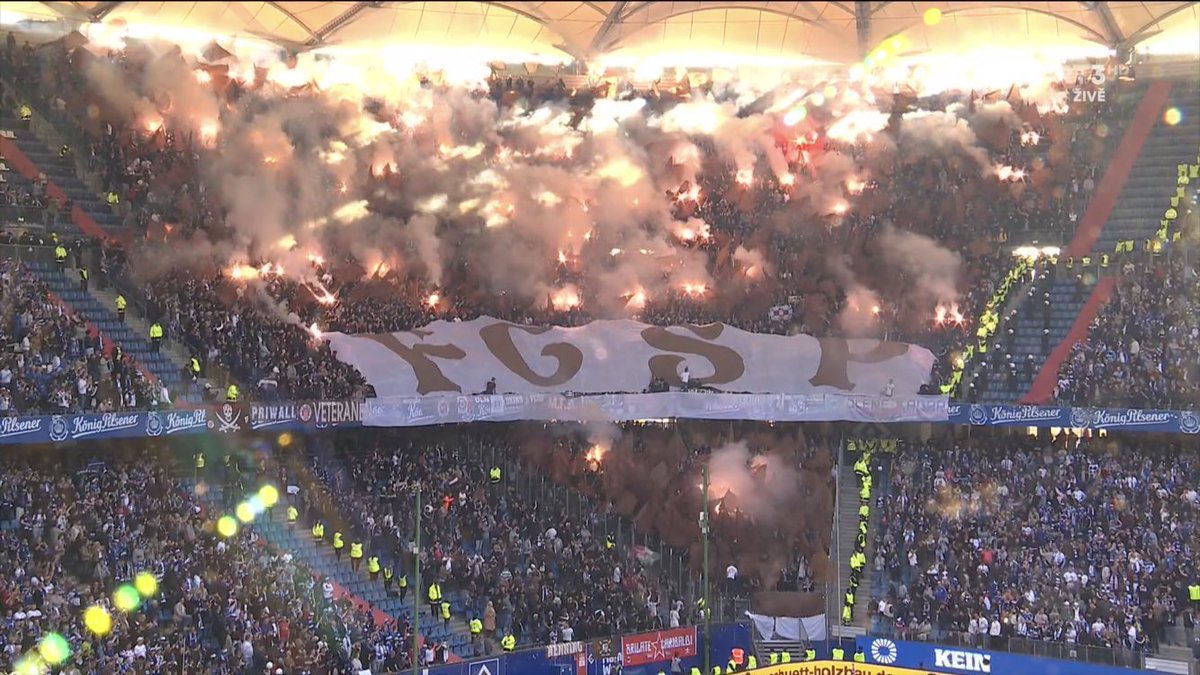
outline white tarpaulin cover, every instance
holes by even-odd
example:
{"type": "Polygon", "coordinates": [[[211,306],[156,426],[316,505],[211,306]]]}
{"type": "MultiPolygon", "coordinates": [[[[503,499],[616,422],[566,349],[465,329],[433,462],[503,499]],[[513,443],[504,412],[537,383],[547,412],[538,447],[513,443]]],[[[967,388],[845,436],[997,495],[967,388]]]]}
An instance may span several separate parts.
{"type": "Polygon", "coordinates": [[[495,377],[497,393],[634,393],[644,391],[655,376],[678,388],[685,367],[689,368],[690,386],[701,385],[725,392],[773,394],[824,394],[911,397],[928,378],[935,357],[926,349],[908,344],[868,340],[756,334],[719,324],[701,326],[657,327],[629,320],[596,321],[578,328],[530,327],[485,317],[466,322],[437,322],[409,332],[373,335],[325,334],[338,358],[361,371],[380,397],[405,397],[414,395],[483,393],[487,379],[495,377]]]}
{"type": "Polygon", "coordinates": [[[770,641],[777,638],[788,641],[818,641],[826,639],[826,633],[825,614],[808,617],[776,617],[752,613],[747,610],[746,614],[752,621],[763,641],[770,641]]]}

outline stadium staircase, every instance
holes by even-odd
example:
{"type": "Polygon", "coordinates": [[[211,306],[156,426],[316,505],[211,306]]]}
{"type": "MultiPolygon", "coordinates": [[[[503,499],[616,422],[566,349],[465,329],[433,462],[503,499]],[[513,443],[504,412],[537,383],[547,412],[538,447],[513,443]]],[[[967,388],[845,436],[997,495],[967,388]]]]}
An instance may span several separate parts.
{"type": "MultiPolygon", "coordinates": [[[[453,653],[460,658],[470,658],[472,654],[469,633],[461,620],[452,618],[450,629],[444,628],[440,616],[435,619],[425,603],[418,602],[424,598],[424,593],[416,593],[411,575],[409,592],[404,603],[397,597],[387,597],[381,580],[371,581],[366,571],[365,557],[361,570],[356,574],[349,565],[349,538],[340,563],[336,558],[330,543],[332,532],[327,530],[325,544],[320,546],[313,541],[307,523],[288,524],[286,513],[287,496],[282,494],[280,504],[255,520],[250,524],[269,546],[293,556],[299,564],[309,570],[320,580],[328,579],[349,593],[351,600],[383,613],[395,620],[413,616],[414,604],[420,607],[420,634],[432,641],[446,640],[453,653]]],[[[207,507],[228,512],[232,507],[225,509],[223,487],[218,483],[207,483],[207,489],[197,491],[194,479],[186,478],[179,482],[192,495],[202,494],[207,507]]],[[[451,603],[454,616],[460,616],[461,601],[457,594],[444,593],[451,603]]]]}
{"type": "MultiPolygon", "coordinates": [[[[367,572],[365,557],[359,572],[355,573],[351,568],[348,555],[354,523],[326,522],[326,544],[318,545],[311,537],[311,522],[302,522],[293,528],[286,521],[285,509],[278,509],[271,517],[259,520],[259,530],[268,542],[295,555],[318,574],[328,577],[377,609],[397,619],[413,615],[414,609],[419,609],[421,634],[434,641],[446,640],[452,652],[463,659],[474,656],[467,622],[468,610],[462,594],[443,588],[443,596],[451,604],[451,620],[446,627],[441,617],[431,614],[425,601],[430,574],[423,570],[421,588],[417,589],[415,575],[408,574],[409,589],[405,601],[386,595],[381,580],[371,581],[367,572]],[[330,543],[333,532],[340,527],[347,534],[342,561],[338,561],[330,543]]],[[[276,458],[286,463],[286,472],[302,490],[321,490],[328,495],[329,487],[315,475],[306,461],[289,461],[293,458],[276,458]]],[[[396,565],[397,578],[405,572],[396,565]]],[[[387,556],[380,554],[381,562],[387,564],[387,556]]]]}
{"type": "Polygon", "coordinates": [[[75,270],[59,271],[55,263],[37,262],[27,262],[28,269],[37,275],[61,301],[75,312],[83,315],[108,339],[118,344],[136,361],[167,387],[175,404],[200,402],[200,397],[183,378],[183,365],[174,361],[165,351],[157,354],[153,353],[148,337],[148,327],[137,333],[132,323],[121,324],[114,310],[109,309],[113,304],[104,305],[90,292],[81,292],[75,270]]]}
{"type": "Polygon", "coordinates": [[[977,387],[979,404],[1009,404],[1023,396],[1049,356],[1070,332],[1096,281],[1094,270],[1075,274],[1060,260],[1055,279],[1044,282],[1049,289],[1051,307],[1048,318],[1044,316],[1042,307],[1045,300],[1045,291],[1038,292],[1036,285],[1025,293],[1016,315],[1000,328],[989,349],[986,366],[978,368],[972,381],[977,387]],[[1007,328],[1012,328],[1014,332],[1010,348],[995,349],[997,340],[1004,346],[1007,328]],[[1017,376],[1009,381],[1009,356],[1016,367],[1017,376]],[[1035,365],[1031,370],[1027,369],[1025,363],[1031,354],[1035,365]],[[1043,340],[1043,329],[1050,329],[1047,339],[1043,340]],[[1079,280],[1080,276],[1085,287],[1078,291],[1079,280]]]}
{"type": "MultiPolygon", "coordinates": [[[[151,353],[149,341],[141,336],[148,336],[149,324],[133,311],[127,312],[125,326],[117,321],[115,311],[115,292],[100,290],[94,269],[92,283],[87,294],[79,290],[77,276],[65,277],[52,268],[34,263],[34,270],[65,303],[91,319],[106,336],[119,344],[139,362],[147,366],[157,379],[167,385],[174,403],[200,403],[198,387],[194,387],[182,377],[191,356],[183,346],[168,335],[160,355],[151,353]]],[[[99,198],[79,180],[73,160],[60,157],[39,140],[21,120],[5,117],[0,119],[0,129],[13,131],[15,138],[5,140],[14,144],[17,150],[67,196],[106,233],[119,226],[119,220],[99,198]]],[[[59,214],[57,228],[69,236],[85,235],[67,214],[59,214]]],[[[47,125],[38,125],[46,132],[51,131],[47,125]]],[[[77,275],[76,270],[71,270],[70,275],[77,275]]]]}
{"type": "MultiPolygon", "coordinates": [[[[1152,110],[1157,120],[1150,130],[1109,213],[1104,215],[1103,226],[1096,235],[1090,257],[1095,261],[1103,254],[1114,255],[1116,244],[1123,240],[1132,240],[1137,251],[1143,251],[1143,242],[1156,237],[1162,215],[1176,186],[1177,165],[1194,162],[1200,143],[1200,100],[1195,95],[1200,83],[1193,80],[1176,84],[1152,110]],[[1164,123],[1163,109],[1177,108],[1183,113],[1180,122],[1174,126],[1164,123]]],[[[1053,347],[1038,358],[1039,372],[1034,378],[1026,378],[1022,368],[1017,391],[1005,391],[1006,400],[1044,403],[1050,399],[1060,365],[1069,356],[1072,344],[1087,337],[1084,329],[1091,322],[1080,320],[1083,326],[1076,326],[1075,316],[1064,326],[1058,298],[1067,296],[1074,282],[1060,274],[1053,291],[1055,307],[1051,335],[1053,347]]],[[[1096,289],[1095,295],[1071,301],[1077,315],[1089,299],[1089,308],[1098,313],[1108,297],[1099,295],[1104,289],[1096,289]]],[[[1081,233],[1071,247],[1077,247],[1087,233],[1081,233]]],[[[1114,158],[1112,165],[1117,168],[1120,158],[1114,158]]],[[[1110,179],[1107,173],[1100,187],[1110,179]]],[[[1118,272],[1115,264],[1110,272],[1118,272]]],[[[1146,96],[1155,93],[1152,87],[1146,96]]]]}
{"type": "MultiPolygon", "coordinates": [[[[868,527],[867,545],[865,552],[868,561],[855,600],[850,627],[842,625],[843,600],[849,587],[850,559],[855,550],[859,519],[859,480],[853,469],[854,462],[859,459],[859,453],[845,452],[841,463],[838,468],[836,527],[834,532],[832,558],[838,574],[836,592],[826,594],[826,615],[834,633],[831,637],[861,635],[865,629],[870,615],[870,599],[866,590],[871,587],[873,543],[872,539],[878,525],[878,515],[873,502],[868,527]]],[[[874,485],[878,486],[883,477],[873,475],[874,485]]]]}
{"type": "MultiPolygon", "coordinates": [[[[52,149],[38,138],[27,124],[11,116],[6,110],[0,120],[0,129],[14,132],[15,138],[10,139],[17,149],[36,166],[39,171],[45,174],[48,180],[57,186],[92,220],[107,232],[112,232],[121,226],[121,221],[101,199],[78,178],[74,159],[60,157],[56,149],[52,149]]],[[[63,233],[75,236],[82,236],[83,232],[65,215],[59,218],[63,233]]],[[[48,130],[48,126],[37,125],[48,130]]],[[[77,152],[85,151],[81,147],[77,152]]]]}
{"type": "Polygon", "coordinates": [[[1156,122],[1135,160],[1129,174],[1092,250],[1096,253],[1113,253],[1116,242],[1132,238],[1140,251],[1143,240],[1154,237],[1168,199],[1174,190],[1177,164],[1194,162],[1200,142],[1200,100],[1196,95],[1200,81],[1192,80],[1175,84],[1165,102],[1164,109],[1179,108],[1183,119],[1173,127],[1164,122],[1162,109],[1156,111],[1156,122]]]}

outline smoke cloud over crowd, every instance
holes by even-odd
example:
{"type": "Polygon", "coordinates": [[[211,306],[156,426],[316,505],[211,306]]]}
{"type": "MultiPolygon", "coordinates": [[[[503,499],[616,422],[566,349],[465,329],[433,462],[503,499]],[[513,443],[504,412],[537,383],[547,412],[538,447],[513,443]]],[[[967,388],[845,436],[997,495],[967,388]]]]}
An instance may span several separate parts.
{"type": "MultiPolygon", "coordinates": [[[[413,74],[350,73],[309,57],[252,69],[231,58],[215,64],[168,49],[145,46],[120,67],[98,58],[85,67],[88,79],[115,113],[150,133],[162,127],[193,142],[217,224],[193,230],[158,253],[192,266],[206,262],[238,270],[247,282],[278,275],[305,284],[317,302],[331,302],[328,271],[351,262],[363,277],[415,282],[434,292],[449,288],[503,295],[514,302],[562,309],[585,304],[594,315],[627,316],[664,293],[711,296],[717,270],[744,292],[770,293],[776,283],[774,254],[765,235],[744,236],[714,231],[703,203],[718,198],[750,213],[770,212],[760,226],[789,234],[836,231],[847,217],[883,217],[873,193],[894,169],[931,154],[962,158],[987,174],[995,171],[974,128],[1018,128],[1021,121],[1006,102],[969,110],[958,104],[919,110],[911,98],[881,94],[860,80],[812,88],[783,83],[757,103],[734,85],[689,87],[669,104],[649,93],[607,99],[599,89],[570,94],[527,108],[482,96],[484,89],[433,82],[413,74]]],[[[958,256],[928,237],[888,228],[877,245],[884,253],[875,260],[926,310],[958,299],[958,256]]],[[[856,332],[867,327],[877,291],[847,266],[832,273],[849,299],[841,322],[856,332]]],[[[844,253],[826,236],[812,240],[834,261],[844,253]]],[[[341,272],[337,284],[356,282],[341,272]]]]}

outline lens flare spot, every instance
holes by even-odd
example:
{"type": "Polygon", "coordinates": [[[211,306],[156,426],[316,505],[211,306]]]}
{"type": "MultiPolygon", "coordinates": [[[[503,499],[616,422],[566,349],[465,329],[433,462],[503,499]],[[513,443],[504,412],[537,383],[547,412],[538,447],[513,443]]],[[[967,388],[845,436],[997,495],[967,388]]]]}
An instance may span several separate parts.
{"type": "Polygon", "coordinates": [[[1177,107],[1171,107],[1164,111],[1163,122],[1169,126],[1177,126],[1183,119],[1183,114],[1181,109],[1177,107]]]}
{"type": "Polygon", "coordinates": [[[137,590],[133,585],[127,584],[122,584],[113,594],[113,602],[115,607],[119,610],[126,613],[134,611],[140,606],[141,598],[137,590]]]}
{"type": "Polygon", "coordinates": [[[50,665],[58,665],[66,661],[71,656],[71,649],[67,640],[62,635],[52,632],[45,635],[38,644],[38,652],[43,660],[50,665]]]}
{"type": "Polygon", "coordinates": [[[942,11],[938,8],[934,7],[926,10],[923,15],[924,24],[928,26],[936,26],[942,21],[943,15],[942,11]]]}
{"type": "Polygon", "coordinates": [[[262,486],[258,492],[258,498],[264,507],[269,508],[278,503],[279,497],[279,491],[275,486],[268,484],[262,486]]]}
{"type": "Polygon", "coordinates": [[[226,538],[233,537],[238,532],[239,526],[236,518],[227,515],[222,517],[217,521],[216,528],[219,535],[226,538]]]}
{"type": "Polygon", "coordinates": [[[134,577],[134,585],[139,594],[144,598],[149,598],[155,595],[158,589],[158,581],[152,573],[148,572],[141,572],[134,577]]]}
{"type": "Polygon", "coordinates": [[[84,611],[84,622],[85,626],[92,634],[103,637],[111,631],[112,625],[112,621],[111,616],[106,609],[98,605],[93,605],[84,611]]]}

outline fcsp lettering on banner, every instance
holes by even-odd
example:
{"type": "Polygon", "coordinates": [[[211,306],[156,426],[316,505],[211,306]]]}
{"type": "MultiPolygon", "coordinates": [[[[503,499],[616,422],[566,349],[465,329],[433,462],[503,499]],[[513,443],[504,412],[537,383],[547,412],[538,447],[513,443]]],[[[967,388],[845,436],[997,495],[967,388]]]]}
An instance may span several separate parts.
{"type": "Polygon", "coordinates": [[[950,668],[975,672],[991,673],[990,655],[953,650],[935,649],[935,667],[950,668]]]}

